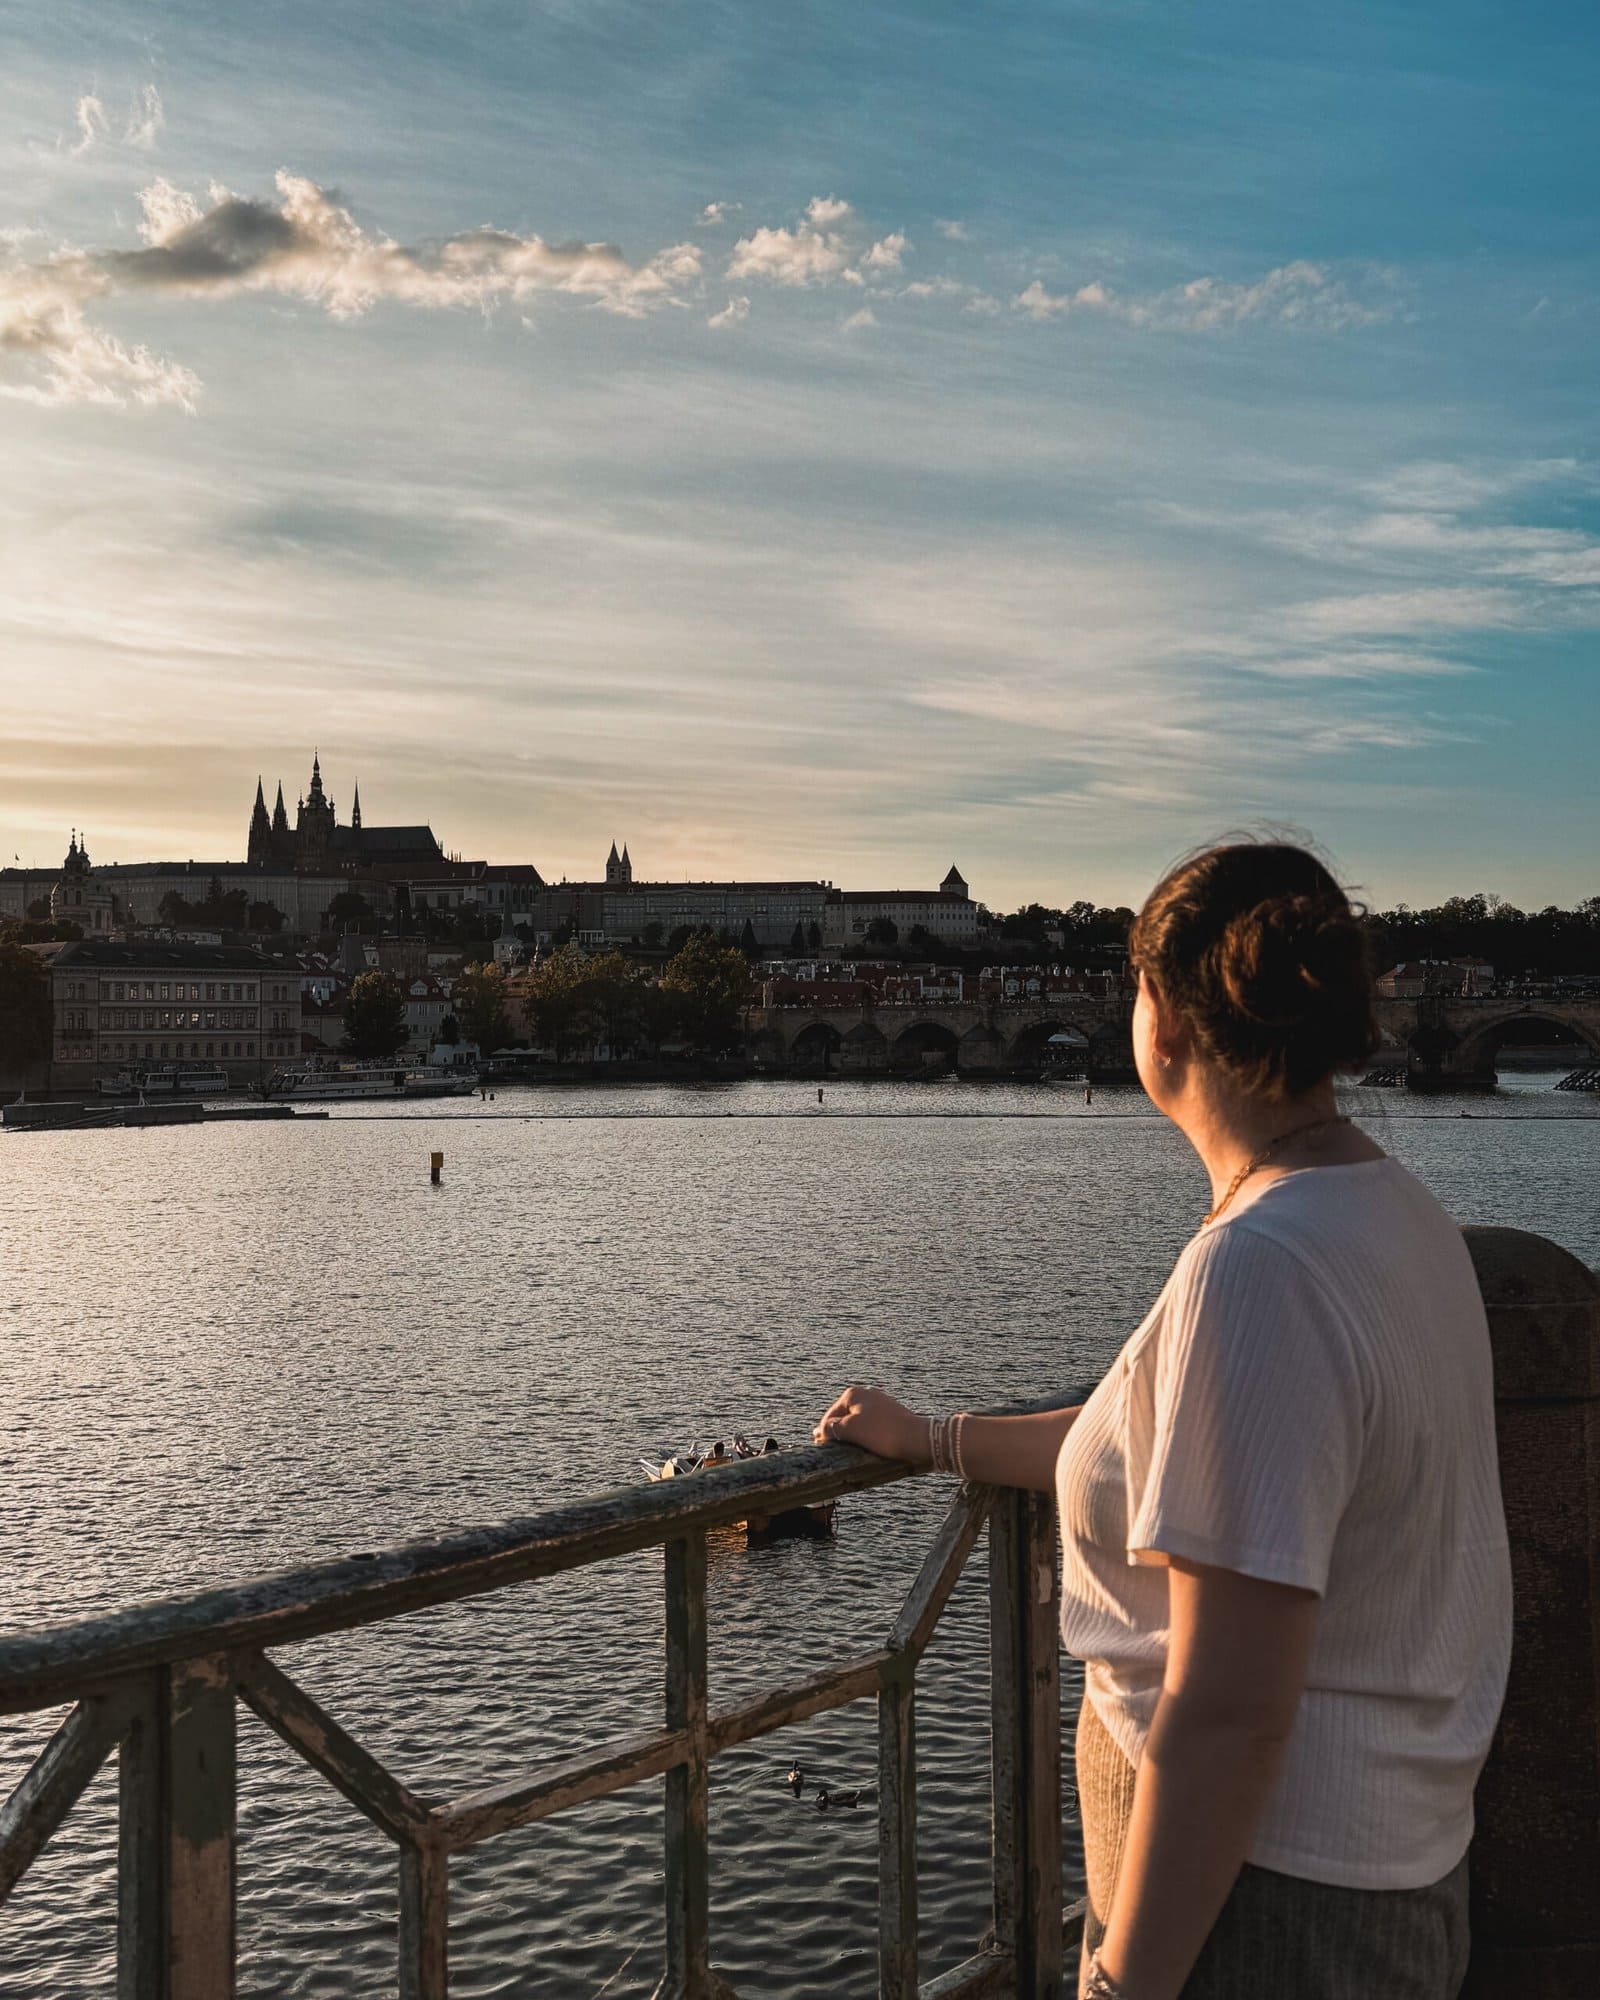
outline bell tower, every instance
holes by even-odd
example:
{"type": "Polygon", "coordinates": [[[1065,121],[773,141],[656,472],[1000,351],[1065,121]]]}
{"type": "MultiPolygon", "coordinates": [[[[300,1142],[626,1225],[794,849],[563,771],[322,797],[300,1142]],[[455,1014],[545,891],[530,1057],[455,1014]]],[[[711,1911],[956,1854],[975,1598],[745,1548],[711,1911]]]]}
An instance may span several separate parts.
{"type": "Polygon", "coordinates": [[[298,872],[317,874],[331,872],[333,835],[336,819],[334,803],[325,795],[321,776],[319,756],[314,752],[310,789],[298,805],[295,840],[295,865],[298,872]]]}

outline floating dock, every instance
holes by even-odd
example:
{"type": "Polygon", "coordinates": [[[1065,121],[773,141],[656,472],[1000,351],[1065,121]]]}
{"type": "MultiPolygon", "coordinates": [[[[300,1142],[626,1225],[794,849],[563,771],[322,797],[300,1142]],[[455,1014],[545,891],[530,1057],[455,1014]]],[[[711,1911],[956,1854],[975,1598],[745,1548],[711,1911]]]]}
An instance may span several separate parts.
{"type": "Polygon", "coordinates": [[[299,1117],[327,1118],[327,1111],[299,1111],[287,1104],[246,1104],[230,1105],[185,1101],[157,1104],[129,1104],[93,1100],[87,1103],[23,1102],[0,1107],[0,1124],[7,1129],[102,1129],[288,1119],[299,1117]]]}

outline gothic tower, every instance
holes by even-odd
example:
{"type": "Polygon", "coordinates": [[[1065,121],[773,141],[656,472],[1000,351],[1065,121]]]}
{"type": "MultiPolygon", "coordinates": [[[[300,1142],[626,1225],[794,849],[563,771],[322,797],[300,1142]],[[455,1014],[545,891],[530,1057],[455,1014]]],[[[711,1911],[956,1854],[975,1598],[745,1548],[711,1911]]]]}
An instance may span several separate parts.
{"type": "Polygon", "coordinates": [[[606,862],[605,879],[607,886],[620,887],[631,885],[632,877],[631,863],[625,845],[620,856],[614,840],[606,862]]]}
{"type": "Polygon", "coordinates": [[[294,863],[294,836],[289,824],[280,778],[278,783],[276,800],[271,823],[271,858],[274,864],[285,870],[292,870],[294,863]]]}
{"type": "Polygon", "coordinates": [[[311,782],[307,795],[299,802],[295,838],[295,865],[298,872],[316,874],[332,872],[332,837],[336,821],[334,803],[324,795],[318,755],[314,754],[311,782]]]}
{"type": "Polygon", "coordinates": [[[257,793],[249,827],[247,857],[248,865],[255,868],[267,868],[272,860],[272,828],[265,804],[262,781],[258,775],[257,793]]]}
{"type": "Polygon", "coordinates": [[[359,784],[357,783],[354,789],[350,826],[352,830],[359,831],[362,825],[359,792],[359,784]]]}

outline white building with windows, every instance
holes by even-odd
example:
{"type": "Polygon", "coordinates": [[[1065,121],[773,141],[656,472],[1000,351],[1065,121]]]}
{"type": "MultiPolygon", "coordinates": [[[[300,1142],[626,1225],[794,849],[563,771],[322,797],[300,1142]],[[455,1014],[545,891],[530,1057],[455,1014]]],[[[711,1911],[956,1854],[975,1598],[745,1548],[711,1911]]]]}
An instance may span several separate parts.
{"type": "Polygon", "coordinates": [[[833,891],[827,904],[823,924],[823,943],[825,950],[887,940],[881,927],[892,924],[895,942],[906,944],[918,928],[943,943],[975,946],[987,920],[987,910],[971,900],[968,885],[956,867],[952,866],[937,890],[895,890],[833,891]]]}

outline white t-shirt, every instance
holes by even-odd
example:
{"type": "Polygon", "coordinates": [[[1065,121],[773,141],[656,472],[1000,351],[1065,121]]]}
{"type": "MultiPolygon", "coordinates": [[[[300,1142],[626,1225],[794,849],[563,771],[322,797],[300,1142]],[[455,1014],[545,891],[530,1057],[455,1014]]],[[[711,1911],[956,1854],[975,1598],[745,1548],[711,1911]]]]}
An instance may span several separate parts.
{"type": "Polygon", "coordinates": [[[1464,1237],[1429,1193],[1392,1159],[1305,1170],[1264,1183],[1186,1245],[1158,1300],[1071,1427],[1056,1467],[1064,1559],[1064,1646],[1086,1661],[1087,1694],[1115,1742],[1137,1764],[1160,1694],[1168,1642],[1167,1557],[1175,1556],[1318,1592],[1322,1600],[1309,1676],[1281,1773],[1248,1858],[1260,1866],[1330,1884],[1379,1889],[1425,1886],[1451,1871],[1472,1836],[1472,1792],[1500,1712],[1511,1645],[1511,1584],[1497,1467],[1490,1349],[1484,1310],[1464,1237]]]}

